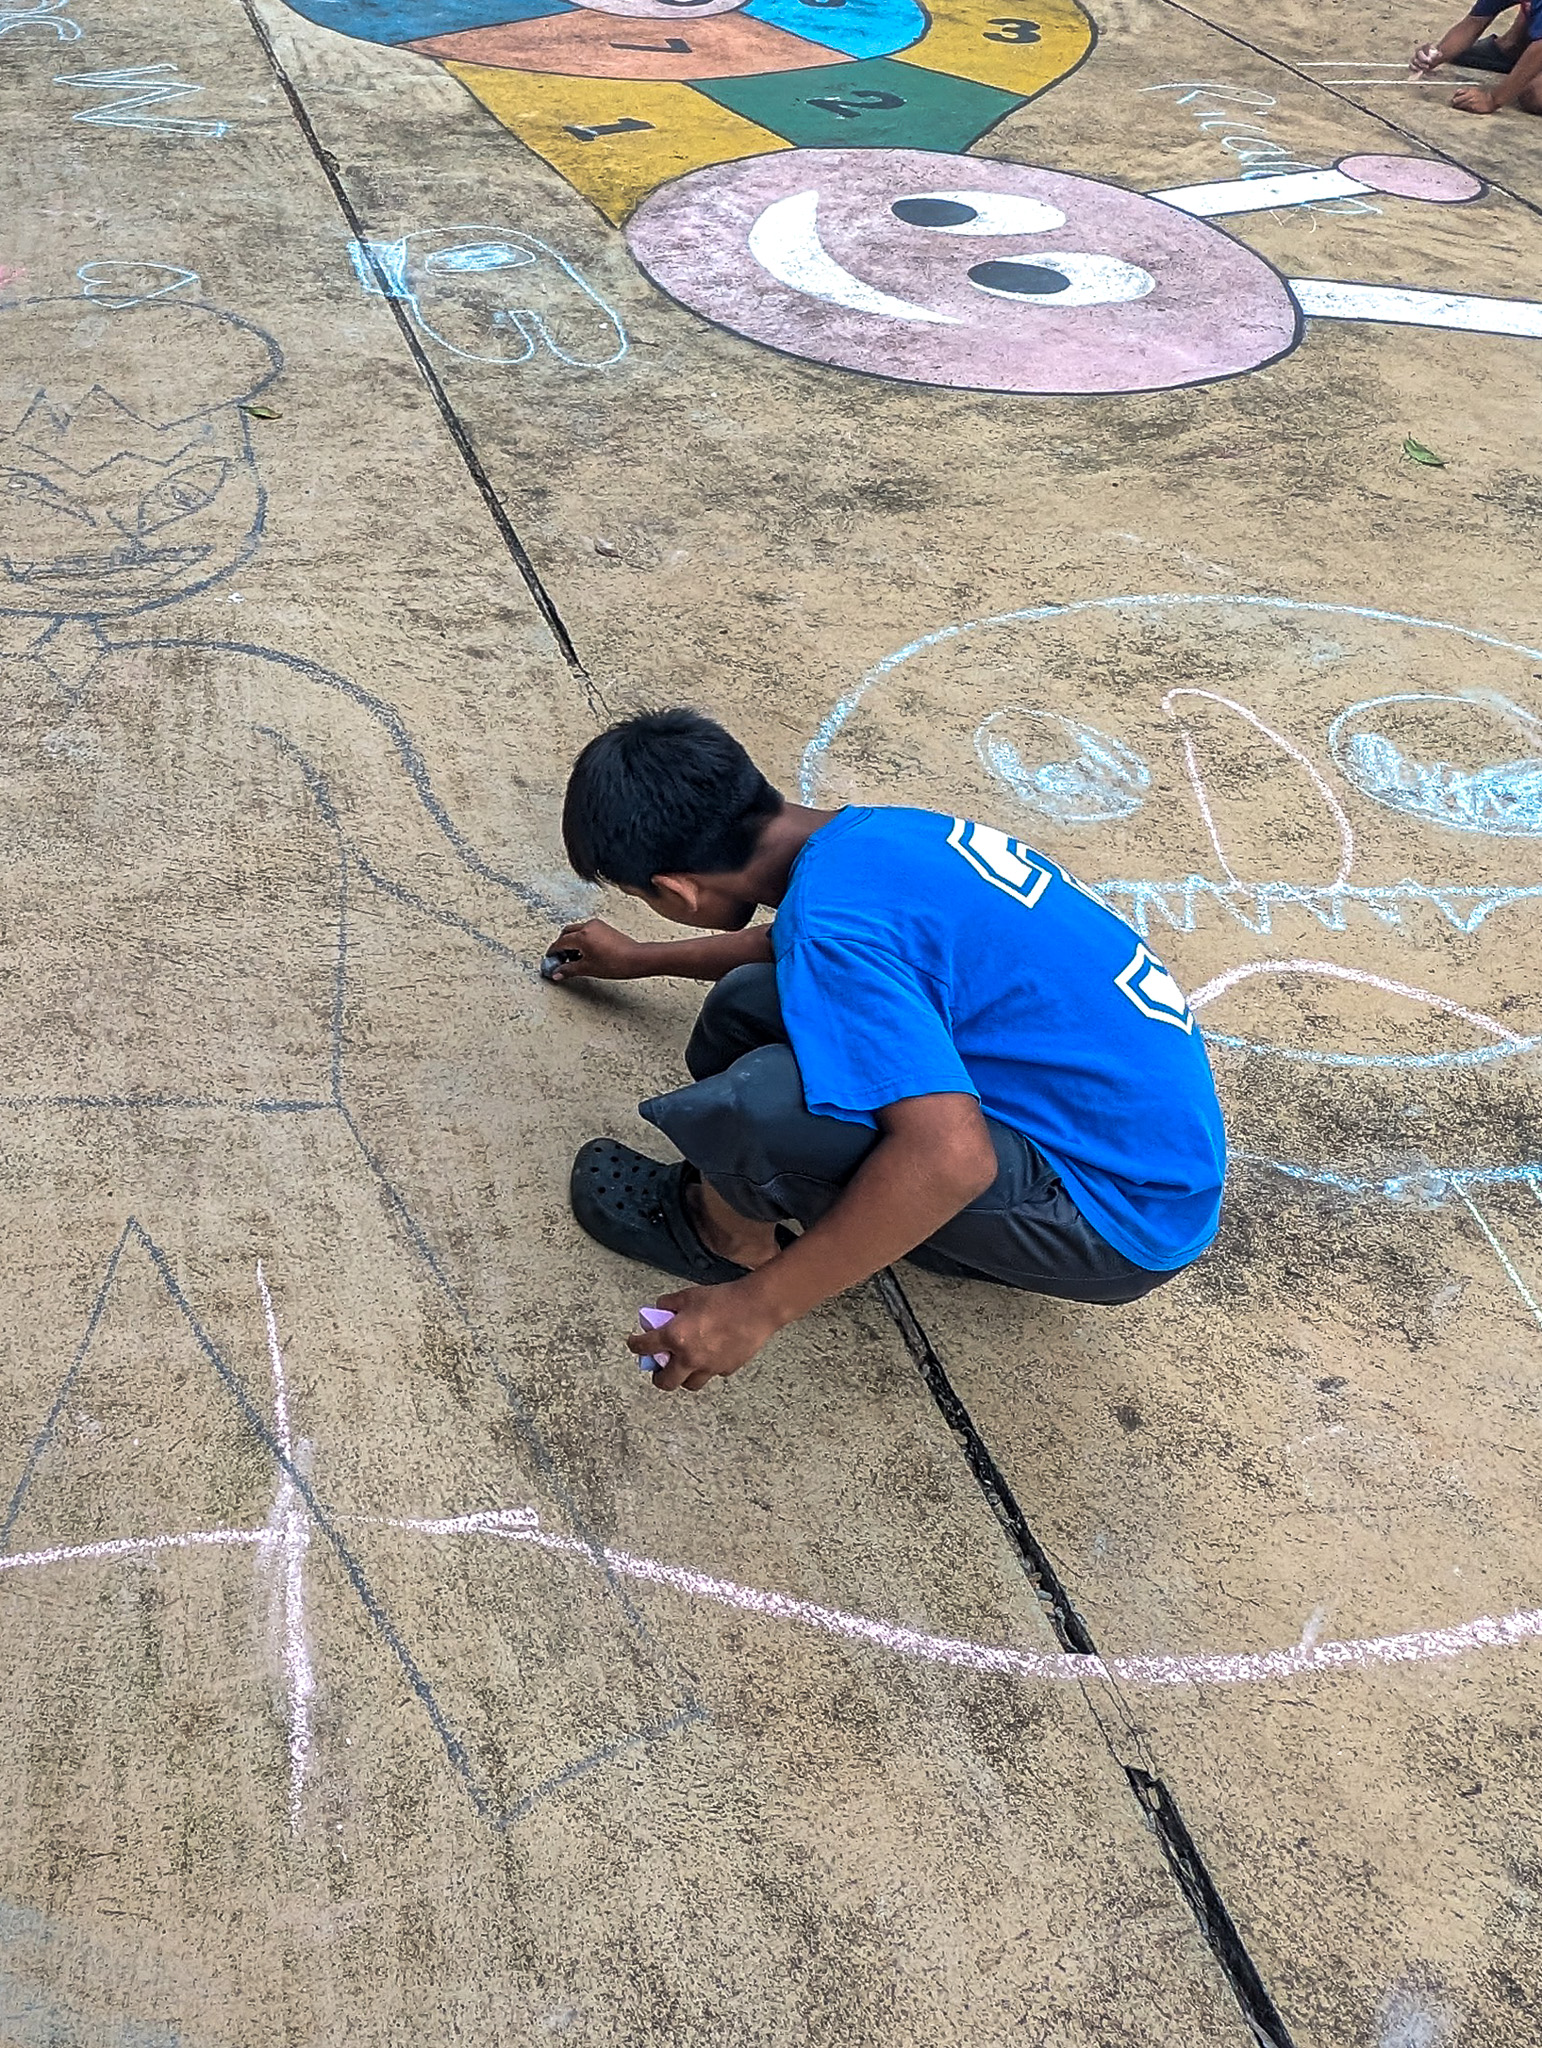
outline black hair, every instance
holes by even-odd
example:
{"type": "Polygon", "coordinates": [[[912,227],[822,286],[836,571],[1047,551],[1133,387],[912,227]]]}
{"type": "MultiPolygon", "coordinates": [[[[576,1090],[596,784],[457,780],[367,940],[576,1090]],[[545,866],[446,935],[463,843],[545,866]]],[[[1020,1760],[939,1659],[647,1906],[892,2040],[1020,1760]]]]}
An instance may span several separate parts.
{"type": "Polygon", "coordinates": [[[750,861],[765,823],[782,809],[783,799],[754,764],[744,747],[718,723],[694,711],[679,708],[640,715],[614,725],[584,746],[569,776],[562,817],[563,838],[571,866],[583,879],[648,889],[657,873],[721,874],[739,871],[750,861]]]}

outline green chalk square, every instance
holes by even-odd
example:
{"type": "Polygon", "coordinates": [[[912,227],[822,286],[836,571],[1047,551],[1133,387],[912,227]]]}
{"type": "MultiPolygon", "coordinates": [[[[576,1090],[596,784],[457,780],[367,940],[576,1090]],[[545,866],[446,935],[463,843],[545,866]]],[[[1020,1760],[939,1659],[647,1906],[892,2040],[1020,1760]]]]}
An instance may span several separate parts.
{"type": "Polygon", "coordinates": [[[881,57],[795,71],[690,82],[693,89],[799,147],[902,147],[959,152],[1024,102],[1022,95],[881,57]],[[893,106],[864,102],[862,95],[881,95],[901,101],[893,106]]]}

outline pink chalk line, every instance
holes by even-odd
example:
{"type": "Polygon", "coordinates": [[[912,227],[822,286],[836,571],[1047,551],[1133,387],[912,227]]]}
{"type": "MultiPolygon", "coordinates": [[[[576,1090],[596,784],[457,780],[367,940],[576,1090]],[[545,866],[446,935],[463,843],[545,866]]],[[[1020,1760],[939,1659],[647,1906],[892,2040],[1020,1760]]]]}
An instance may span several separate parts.
{"type": "Polygon", "coordinates": [[[830,1634],[868,1642],[907,1658],[1018,1678],[1071,1680],[1106,1676],[1133,1687],[1248,1683],[1371,1666],[1452,1658],[1478,1648],[1503,1648],[1542,1636],[1542,1609],[1475,1620],[1450,1627],[1350,1642],[1304,1642],[1290,1649],[1252,1653],[1202,1653],[1104,1658],[1074,1654],[1027,1651],[934,1635],[899,1624],[825,1606],[782,1593],[762,1590],[608,1547],[596,1554],[583,1542],[530,1528],[531,1510],[503,1511],[523,1518],[520,1526],[495,1526],[496,1513],[459,1518],[451,1525],[410,1518],[381,1518],[383,1525],[416,1533],[486,1534],[598,1562],[618,1573],[771,1619],[797,1622],[830,1634]]]}
{"type": "MultiPolygon", "coordinates": [[[[268,1529],[264,1560],[275,1547],[282,1555],[283,1657],[288,1707],[289,1811],[291,1833],[298,1833],[301,1821],[303,1790],[312,1748],[312,1707],[316,1688],[315,1673],[306,1630],[304,1568],[311,1537],[310,1517],[288,1473],[282,1472],[268,1529]]],[[[286,1376],[272,1298],[260,1259],[256,1268],[257,1287],[263,1310],[272,1380],[275,1435],[287,1460],[294,1458],[286,1376]]]]}
{"type": "MultiPolygon", "coordinates": [[[[1340,887],[1346,884],[1353,865],[1354,837],[1349,817],[1313,761],[1286,738],[1269,727],[1247,707],[1216,692],[1190,687],[1171,690],[1161,700],[1163,711],[1174,718],[1173,703],[1180,697],[1201,697],[1234,712],[1303,769],[1333,818],[1340,842],[1340,863],[1331,887],[1340,887]]],[[[1190,733],[1183,727],[1183,747],[1186,772],[1211,843],[1225,876],[1233,886],[1243,887],[1228,864],[1215,823],[1190,733]]]]}
{"type": "Polygon", "coordinates": [[[1520,1036],[1492,1018],[1433,993],[1356,968],[1325,961],[1294,959],[1245,963],[1221,973],[1189,996],[1190,1008],[1197,1012],[1229,989],[1254,976],[1293,973],[1326,977],[1370,986],[1399,997],[1424,1004],[1443,1013],[1457,1017],[1498,1038],[1518,1045],[1523,1042],[1520,1036]]]}
{"type": "MultiPolygon", "coordinates": [[[[1451,1626],[1354,1641],[1313,1641],[1310,1623],[1300,1645],[1287,1649],[1253,1652],[1103,1657],[1025,1650],[944,1636],[721,1578],[610,1547],[597,1552],[578,1540],[541,1531],[531,1509],[501,1509],[448,1518],[344,1517],[348,1521],[428,1536],[485,1536],[573,1556],[632,1578],[772,1620],[791,1622],[846,1639],[868,1642],[896,1656],[1016,1679],[1073,1682],[1104,1676],[1132,1688],[1248,1684],[1383,1666],[1451,1659],[1479,1650],[1507,1649],[1542,1637],[1542,1609],[1487,1616],[1451,1626]]],[[[0,1572],[145,1555],[203,1545],[281,1548],[285,1533],[271,1524],[265,1529],[201,1531],[58,1547],[0,1558],[0,1572]]]]}

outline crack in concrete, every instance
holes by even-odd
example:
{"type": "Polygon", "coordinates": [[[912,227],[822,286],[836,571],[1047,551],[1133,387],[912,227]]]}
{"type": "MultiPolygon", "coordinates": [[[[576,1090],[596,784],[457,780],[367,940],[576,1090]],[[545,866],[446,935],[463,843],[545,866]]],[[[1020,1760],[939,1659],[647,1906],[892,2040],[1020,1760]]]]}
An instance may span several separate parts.
{"type": "Polygon", "coordinates": [[[1079,1613],[1057,1565],[1033,1531],[997,1461],[950,1380],[942,1360],[914,1310],[895,1271],[888,1267],[875,1276],[875,1285],[945,1423],[954,1436],[987,1503],[1011,1545],[1060,1644],[1070,1654],[1099,1660],[1081,1688],[1101,1734],[1159,1844],[1171,1875],[1229,1985],[1258,2048],[1294,2048],[1293,2039],[1215,1883],[1170,1788],[1164,1782],[1134,1718],[1107,1673],[1087,1623],[1079,1613]]]}
{"type": "Polygon", "coordinates": [[[543,581],[477,451],[469,429],[461,417],[372,250],[370,231],[351,199],[335,156],[324,146],[298,88],[291,79],[252,0],[238,2],[284,96],[303,139],[318,164],[352,236],[374,274],[384,300],[451,439],[508,552],[569,669],[583,685],[594,717],[608,719],[611,714],[600,689],[585,667],[557,605],[543,581]]]}

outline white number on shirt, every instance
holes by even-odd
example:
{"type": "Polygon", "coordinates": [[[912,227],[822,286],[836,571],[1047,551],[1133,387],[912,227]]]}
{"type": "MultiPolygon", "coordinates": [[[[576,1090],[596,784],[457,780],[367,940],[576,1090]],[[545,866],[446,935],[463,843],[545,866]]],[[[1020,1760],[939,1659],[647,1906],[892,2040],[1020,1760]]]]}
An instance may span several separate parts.
{"type": "Polygon", "coordinates": [[[1133,958],[1116,978],[1116,984],[1141,1013],[1149,1018],[1174,1025],[1187,1034],[1192,1032],[1194,1020],[1181,989],[1164,967],[1139,944],[1133,958]]]}
{"type": "Polygon", "coordinates": [[[955,817],[947,843],[962,854],[981,877],[1003,890],[1029,909],[1035,906],[1051,879],[1052,872],[1021,843],[997,829],[955,817]]]}

